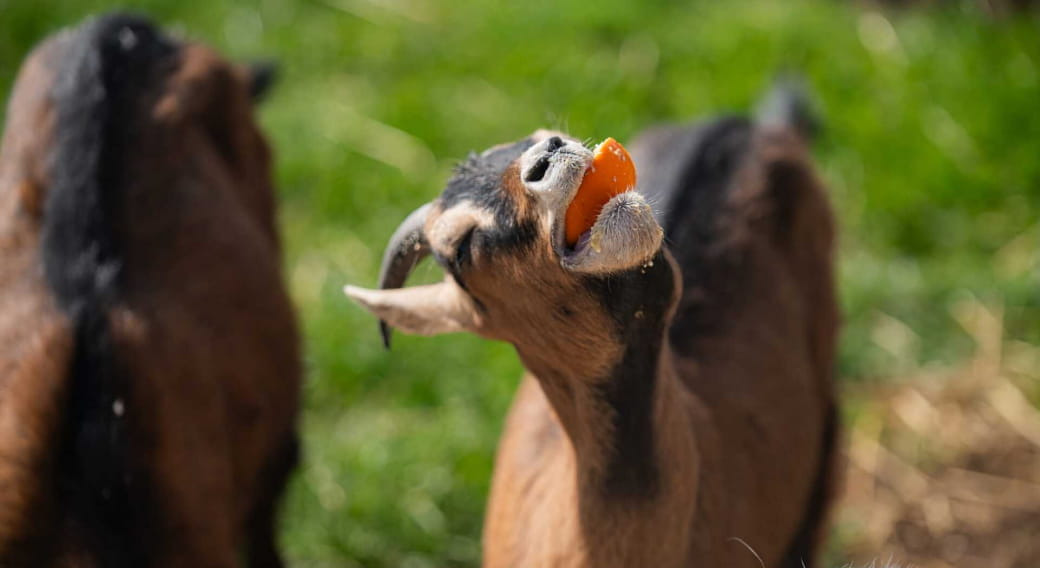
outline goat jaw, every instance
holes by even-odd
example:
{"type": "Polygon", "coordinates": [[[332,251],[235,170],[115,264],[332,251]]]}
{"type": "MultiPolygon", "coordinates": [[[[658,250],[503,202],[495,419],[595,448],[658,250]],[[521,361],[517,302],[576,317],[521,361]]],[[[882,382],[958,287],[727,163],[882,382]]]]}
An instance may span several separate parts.
{"type": "Polygon", "coordinates": [[[654,256],[661,247],[663,231],[655,219],[651,207],[642,195],[636,192],[627,192],[616,195],[604,206],[590,232],[587,241],[562,257],[561,263],[566,268],[576,272],[604,274],[628,270],[646,262],[654,256]]]}

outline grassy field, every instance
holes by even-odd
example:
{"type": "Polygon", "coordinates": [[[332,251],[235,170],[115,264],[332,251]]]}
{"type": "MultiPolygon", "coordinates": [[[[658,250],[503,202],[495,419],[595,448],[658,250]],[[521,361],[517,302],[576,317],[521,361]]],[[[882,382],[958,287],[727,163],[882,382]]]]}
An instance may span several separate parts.
{"type": "MultiPolygon", "coordinates": [[[[542,126],[563,128],[579,138],[628,137],[651,124],[748,109],[778,69],[800,69],[809,79],[825,116],[826,130],[815,148],[842,224],[840,291],[846,320],[839,369],[844,381],[865,382],[935,363],[952,363],[973,353],[973,342],[950,313],[965,298],[1001,303],[1008,339],[1040,343],[1040,109],[1040,20],[1035,15],[992,20],[967,3],[948,2],[945,9],[887,12],[839,1],[746,2],[586,1],[529,2],[402,0],[145,1],[130,3],[190,37],[203,40],[240,59],[275,57],[283,63],[283,80],[260,114],[277,151],[283,226],[288,247],[286,270],[306,331],[308,379],[304,420],[306,459],[285,506],[284,544],[297,566],[472,566],[477,562],[482,513],[499,426],[521,370],[510,347],[460,336],[429,339],[399,338],[392,353],[381,350],[374,321],[339,293],[344,282],[372,285],[385,239],[407,212],[438,193],[453,164],[470,151],[521,137],[542,126]]],[[[33,43],[59,27],[107,6],[95,0],[0,0],[0,93],[6,93],[19,62],[33,43]]]]}

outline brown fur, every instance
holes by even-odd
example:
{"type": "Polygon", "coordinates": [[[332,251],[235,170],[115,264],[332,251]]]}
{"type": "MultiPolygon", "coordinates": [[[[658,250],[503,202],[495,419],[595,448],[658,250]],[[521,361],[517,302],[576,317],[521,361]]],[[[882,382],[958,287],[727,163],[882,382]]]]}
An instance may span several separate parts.
{"type": "Polygon", "coordinates": [[[666,206],[668,246],[662,248],[658,221],[648,215],[647,198],[627,193],[613,197],[597,218],[584,244],[569,250],[559,242],[564,214],[591,162],[591,152],[561,134],[546,132],[472,156],[456,172],[432,207],[419,208],[391,238],[378,291],[346,286],[345,292],[388,324],[408,333],[433,334],[465,330],[513,344],[527,371],[508,418],[498,453],[484,531],[485,567],[554,566],[558,567],[703,566],[790,568],[813,567],[835,485],[837,413],[831,381],[838,318],[833,289],[833,218],[807,154],[802,101],[793,90],[780,89],[777,109],[757,123],[729,117],[699,127],[657,128],[631,146],[647,195],[666,206]],[[399,289],[420,252],[430,250],[449,274],[441,284],[399,289]]]}
{"type": "Polygon", "coordinates": [[[466,278],[476,297],[493,306],[494,316],[481,320],[481,334],[514,343],[529,374],[519,389],[500,444],[484,532],[484,566],[685,566],[698,488],[692,481],[700,474],[694,424],[703,420],[698,403],[684,391],[668,364],[667,349],[661,358],[667,370],[662,372],[654,403],[657,455],[663,457],[659,495],[647,501],[604,499],[599,488],[606,471],[611,441],[611,411],[601,400],[594,377],[600,377],[619,360],[623,347],[611,332],[612,324],[596,301],[573,279],[551,268],[556,261],[541,253],[524,259],[522,276],[476,271],[466,278]],[[524,294],[518,294],[502,281],[526,280],[524,294]],[[571,317],[546,317],[556,306],[568,306],[571,317]]]}
{"type": "MultiPolygon", "coordinates": [[[[107,317],[117,361],[130,380],[129,396],[122,402],[128,425],[131,469],[147,486],[135,508],[143,520],[129,537],[144,546],[150,566],[238,566],[245,549],[253,566],[280,566],[273,540],[274,505],[293,462],[300,369],[295,319],[281,277],[268,149],[254,122],[246,74],[203,46],[186,45],[166,80],[147,89],[137,133],[124,158],[128,170],[115,229],[124,245],[124,291],[107,317]]],[[[62,56],[58,39],[49,41],[28,58],[16,84],[0,157],[0,438],[0,565],[96,565],[88,527],[69,517],[64,503],[56,501],[57,454],[70,381],[69,362],[74,346],[68,317],[57,308],[44,283],[40,263],[40,230],[48,181],[48,152],[56,125],[47,95],[62,56]]]]}
{"type": "MultiPolygon", "coordinates": [[[[450,274],[441,285],[374,291],[348,287],[346,292],[387,322],[406,331],[428,334],[464,330],[512,343],[528,371],[507,421],[499,449],[484,531],[484,566],[493,567],[727,566],[783,568],[813,566],[834,484],[836,415],[831,378],[837,319],[832,276],[833,221],[825,195],[810,166],[802,140],[791,130],[760,128],[751,130],[749,146],[728,158],[737,163],[719,204],[706,213],[676,223],[704,222],[702,241],[671,243],[677,258],[665,250],[644,264],[618,266],[621,276],[592,276],[564,269],[551,241],[553,196],[540,207],[529,201],[514,166],[502,168],[497,186],[487,184],[494,167],[476,161],[460,172],[427,215],[423,237],[450,274]],[[502,203],[519,195],[526,203],[502,203]],[[502,211],[514,212],[503,226],[502,211]]],[[[531,165],[545,155],[537,138],[517,143],[531,165]]],[[[620,228],[638,218],[618,219],[620,228]]],[[[702,186],[681,191],[714,191],[702,186]]]]}
{"type": "MultiPolygon", "coordinates": [[[[475,296],[494,307],[495,317],[480,326],[490,334],[514,342],[529,372],[517,394],[500,444],[484,533],[485,566],[759,566],[758,561],[736,538],[748,543],[770,568],[779,565],[801,522],[822,460],[828,460],[822,481],[830,485],[835,453],[821,453],[825,415],[834,405],[830,378],[837,318],[832,281],[832,221],[825,197],[806,160],[801,143],[783,132],[759,133],[751,157],[743,167],[719,228],[725,234],[703,270],[723,270],[735,302],[713,306],[702,290],[686,290],[681,305],[704,302],[710,318],[722,321],[718,332],[679,338],[661,353],[662,368],[654,401],[655,441],[663,485],[654,499],[633,502],[602,497],[594,480],[605,469],[605,447],[610,444],[609,415],[584,377],[597,376],[617,358],[621,345],[603,333],[610,325],[569,278],[539,284],[512,299],[484,300],[496,290],[511,290],[505,282],[516,275],[487,272],[466,276],[475,296]],[[578,316],[566,321],[540,316],[566,302],[578,316]]],[[[524,258],[524,278],[561,273],[524,258]]],[[[819,541],[826,522],[815,518],[813,548],[819,541]]]]}

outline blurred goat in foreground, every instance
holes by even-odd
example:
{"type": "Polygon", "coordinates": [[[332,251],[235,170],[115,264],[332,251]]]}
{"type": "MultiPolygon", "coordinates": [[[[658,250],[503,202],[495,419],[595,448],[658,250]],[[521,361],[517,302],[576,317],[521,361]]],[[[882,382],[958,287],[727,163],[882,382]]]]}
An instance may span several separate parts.
{"type": "Polygon", "coordinates": [[[253,100],[269,77],[228,63],[206,47],[171,40],[143,19],[113,14],[56,34],[35,50],[22,69],[10,101],[0,163],[0,566],[240,566],[244,552],[250,566],[281,566],[274,539],[275,505],[296,459],[296,415],[301,373],[295,319],[282,280],[268,148],[253,119],[253,100]]]}
{"type": "Polygon", "coordinates": [[[779,88],[758,119],[724,118],[693,126],[658,128],[632,143],[642,191],[618,194],[603,208],[589,234],[571,248],[564,240],[563,218],[593,156],[578,140],[544,130],[515,143],[495,147],[462,163],[439,198],[411,214],[389,242],[378,291],[347,287],[346,292],[386,323],[406,332],[422,334],[463,331],[513,343],[526,369],[500,444],[484,530],[484,566],[653,567],[704,566],[755,567],[782,568],[812,567],[825,526],[835,477],[837,415],[831,379],[838,319],[833,286],[833,219],[823,190],[809,162],[806,142],[812,127],[795,92],[779,88]],[[439,284],[401,288],[415,263],[431,253],[448,274],[439,284]]]}

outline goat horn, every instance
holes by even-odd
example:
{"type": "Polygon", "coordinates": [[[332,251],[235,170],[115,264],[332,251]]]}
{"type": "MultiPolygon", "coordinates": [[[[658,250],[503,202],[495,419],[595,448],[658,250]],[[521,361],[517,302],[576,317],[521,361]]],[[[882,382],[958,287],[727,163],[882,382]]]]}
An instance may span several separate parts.
{"type": "MultiPolygon", "coordinates": [[[[383,256],[379,277],[379,289],[401,288],[416,265],[429,254],[430,248],[423,233],[423,229],[431,204],[427,203],[414,211],[404,220],[392,235],[383,256]]],[[[390,349],[390,330],[385,320],[379,320],[380,330],[385,348],[390,349]]]]}

